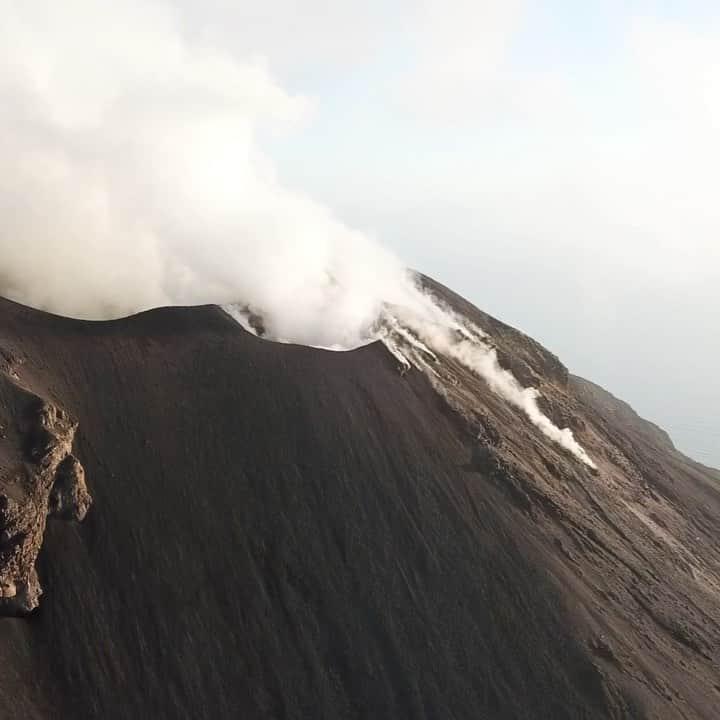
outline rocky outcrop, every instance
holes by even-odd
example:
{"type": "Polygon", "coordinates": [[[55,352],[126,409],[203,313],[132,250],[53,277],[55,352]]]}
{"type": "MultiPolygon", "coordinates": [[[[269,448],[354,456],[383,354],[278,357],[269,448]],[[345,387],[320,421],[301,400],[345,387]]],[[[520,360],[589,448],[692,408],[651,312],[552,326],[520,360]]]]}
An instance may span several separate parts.
{"type": "Polygon", "coordinates": [[[72,446],[77,424],[61,409],[23,388],[11,376],[0,374],[0,461],[0,615],[24,615],[37,608],[42,591],[35,567],[36,560],[42,544],[48,515],[68,520],[82,521],[91,504],[81,464],[72,454],[72,446]]]}

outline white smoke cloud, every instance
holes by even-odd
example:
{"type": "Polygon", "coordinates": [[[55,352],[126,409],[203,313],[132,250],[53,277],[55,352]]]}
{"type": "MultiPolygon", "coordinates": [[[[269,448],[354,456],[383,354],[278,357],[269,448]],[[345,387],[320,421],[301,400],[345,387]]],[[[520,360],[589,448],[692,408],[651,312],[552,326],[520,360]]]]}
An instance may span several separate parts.
{"type": "Polygon", "coordinates": [[[257,127],[292,127],[308,111],[308,100],[290,95],[279,86],[260,62],[241,62],[215,49],[185,42],[172,8],[160,3],[106,3],[84,0],[56,3],[34,0],[24,3],[0,2],[0,156],[4,170],[0,179],[0,291],[30,304],[81,317],[118,315],[157,305],[250,299],[267,312],[275,335],[318,344],[353,343],[349,334],[373,322],[382,296],[403,277],[404,267],[375,242],[339,223],[326,208],[282,186],[256,141],[257,127]]]}
{"type": "Polygon", "coordinates": [[[28,0],[24,3],[0,2],[0,160],[0,294],[63,314],[94,318],[115,316],[162,304],[247,303],[261,312],[269,336],[312,345],[349,348],[370,339],[386,304],[409,308],[420,321],[412,328],[427,352],[440,351],[458,359],[486,380],[493,390],[521,409],[540,430],[588,464],[593,464],[568,431],[558,429],[537,407],[535,390],[522,388],[509,372],[501,369],[493,352],[417,289],[400,261],[370,238],[344,226],[323,206],[283,186],[255,140],[258,126],[291,127],[308,111],[308,101],[283,91],[260,62],[242,62],[213,48],[186,42],[171,7],[160,3],[28,0]],[[465,334],[452,341],[451,330],[465,334]]]}

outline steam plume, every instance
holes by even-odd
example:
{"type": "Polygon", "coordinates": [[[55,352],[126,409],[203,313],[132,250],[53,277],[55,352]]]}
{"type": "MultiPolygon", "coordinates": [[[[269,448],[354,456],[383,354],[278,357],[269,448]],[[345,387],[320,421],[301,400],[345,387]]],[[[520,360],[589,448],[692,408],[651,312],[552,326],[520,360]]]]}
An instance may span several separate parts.
{"type": "Polygon", "coordinates": [[[522,388],[477,336],[454,341],[448,331],[458,324],[417,290],[401,262],[373,240],[341,224],[325,207],[283,186],[255,140],[258,127],[284,130],[302,120],[310,103],[283,90],[260,61],[241,62],[214,49],[185,41],[171,7],[162,3],[27,0],[22,3],[0,1],[0,159],[0,294],[63,314],[89,318],[113,317],[157,305],[248,302],[261,310],[269,336],[307,344],[347,348],[369,340],[387,303],[412,309],[419,320],[414,332],[428,347],[453,356],[486,379],[492,389],[523,410],[544,433],[588,464],[593,464],[568,430],[560,430],[538,409],[535,390],[522,388]]]}
{"type": "Polygon", "coordinates": [[[289,128],[307,113],[309,102],[284,92],[259,61],[243,63],[212,49],[186,43],[169,8],[159,3],[102,3],[90,0],[73,0],[61,4],[36,0],[9,4],[0,0],[3,16],[0,33],[0,153],[4,170],[0,179],[0,292],[25,302],[62,313],[91,318],[119,315],[158,305],[234,301],[247,296],[268,312],[274,334],[301,342],[353,344],[351,333],[372,323],[385,290],[405,274],[402,265],[376,243],[339,223],[326,208],[282,186],[254,139],[258,128],[289,128]]]}

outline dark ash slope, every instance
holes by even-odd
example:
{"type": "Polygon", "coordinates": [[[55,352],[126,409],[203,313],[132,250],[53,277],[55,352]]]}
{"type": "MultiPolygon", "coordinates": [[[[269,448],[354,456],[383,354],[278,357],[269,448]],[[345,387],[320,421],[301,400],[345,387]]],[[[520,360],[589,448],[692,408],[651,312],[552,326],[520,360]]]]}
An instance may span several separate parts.
{"type": "Polygon", "coordinates": [[[585,442],[603,462],[600,479],[561,458],[473,378],[460,378],[484,406],[481,421],[502,439],[495,471],[478,461],[475,420],[456,403],[443,401],[419,371],[400,377],[393,357],[379,344],[341,354],[265,342],[246,333],[217,307],[164,309],[105,324],[63,319],[0,301],[0,375],[79,422],[72,450],[84,467],[94,506],[82,524],[49,521],[37,567],[44,593],[39,609],[27,618],[0,619],[0,717],[45,718],[468,718],[715,718],[720,696],[718,670],[718,553],[714,546],[720,515],[715,482],[657,437],[626,428],[610,402],[582,380],[564,377],[562,366],[514,330],[497,332],[499,350],[544,383],[554,412],[570,412],[585,425],[585,442]],[[621,509],[614,485],[623,482],[657,498],[652,533],[645,519],[628,525],[638,508],[621,509]],[[671,524],[671,511],[691,526],[693,545],[671,524]],[[513,466],[503,452],[518,456],[527,442],[527,467],[513,466]]]}

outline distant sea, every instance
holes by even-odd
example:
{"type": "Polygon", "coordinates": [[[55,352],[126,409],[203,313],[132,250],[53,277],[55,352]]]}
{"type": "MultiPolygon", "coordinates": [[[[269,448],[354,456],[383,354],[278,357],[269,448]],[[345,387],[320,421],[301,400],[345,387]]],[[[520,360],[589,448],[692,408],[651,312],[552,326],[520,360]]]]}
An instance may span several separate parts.
{"type": "Polygon", "coordinates": [[[630,403],[639,415],[653,422],[668,433],[677,449],[692,459],[712,468],[720,470],[720,416],[716,410],[720,405],[712,390],[708,394],[705,402],[701,402],[697,396],[684,396],[682,392],[649,395],[644,392],[644,388],[634,388],[626,393],[623,399],[630,403]],[[637,398],[629,397],[634,389],[637,398]]]}
{"type": "MultiPolygon", "coordinates": [[[[642,382],[627,378],[618,373],[615,377],[602,378],[602,372],[588,373],[584,377],[590,377],[617,397],[625,401],[643,418],[655,424],[668,433],[676,448],[688,457],[709,467],[720,471],[720,392],[716,387],[707,388],[704,393],[695,386],[668,383],[667,378],[650,369],[642,382]]],[[[617,368],[613,367],[606,372],[607,377],[617,368]]]]}
{"type": "MultiPolygon", "coordinates": [[[[655,424],[667,432],[678,450],[692,459],[720,471],[720,388],[715,386],[705,387],[702,380],[695,380],[694,376],[682,377],[682,382],[673,383],[668,378],[673,376],[665,369],[659,370],[652,367],[645,369],[639,379],[615,364],[608,366],[601,362],[583,376],[590,378],[630,405],[641,417],[655,424]]],[[[704,374],[697,373],[700,379],[704,374]]]]}
{"type": "Polygon", "coordinates": [[[693,459],[699,462],[716,469],[720,469],[720,421],[711,425],[701,418],[694,420],[679,419],[667,422],[664,428],[670,435],[674,443],[679,450],[693,459]]]}

